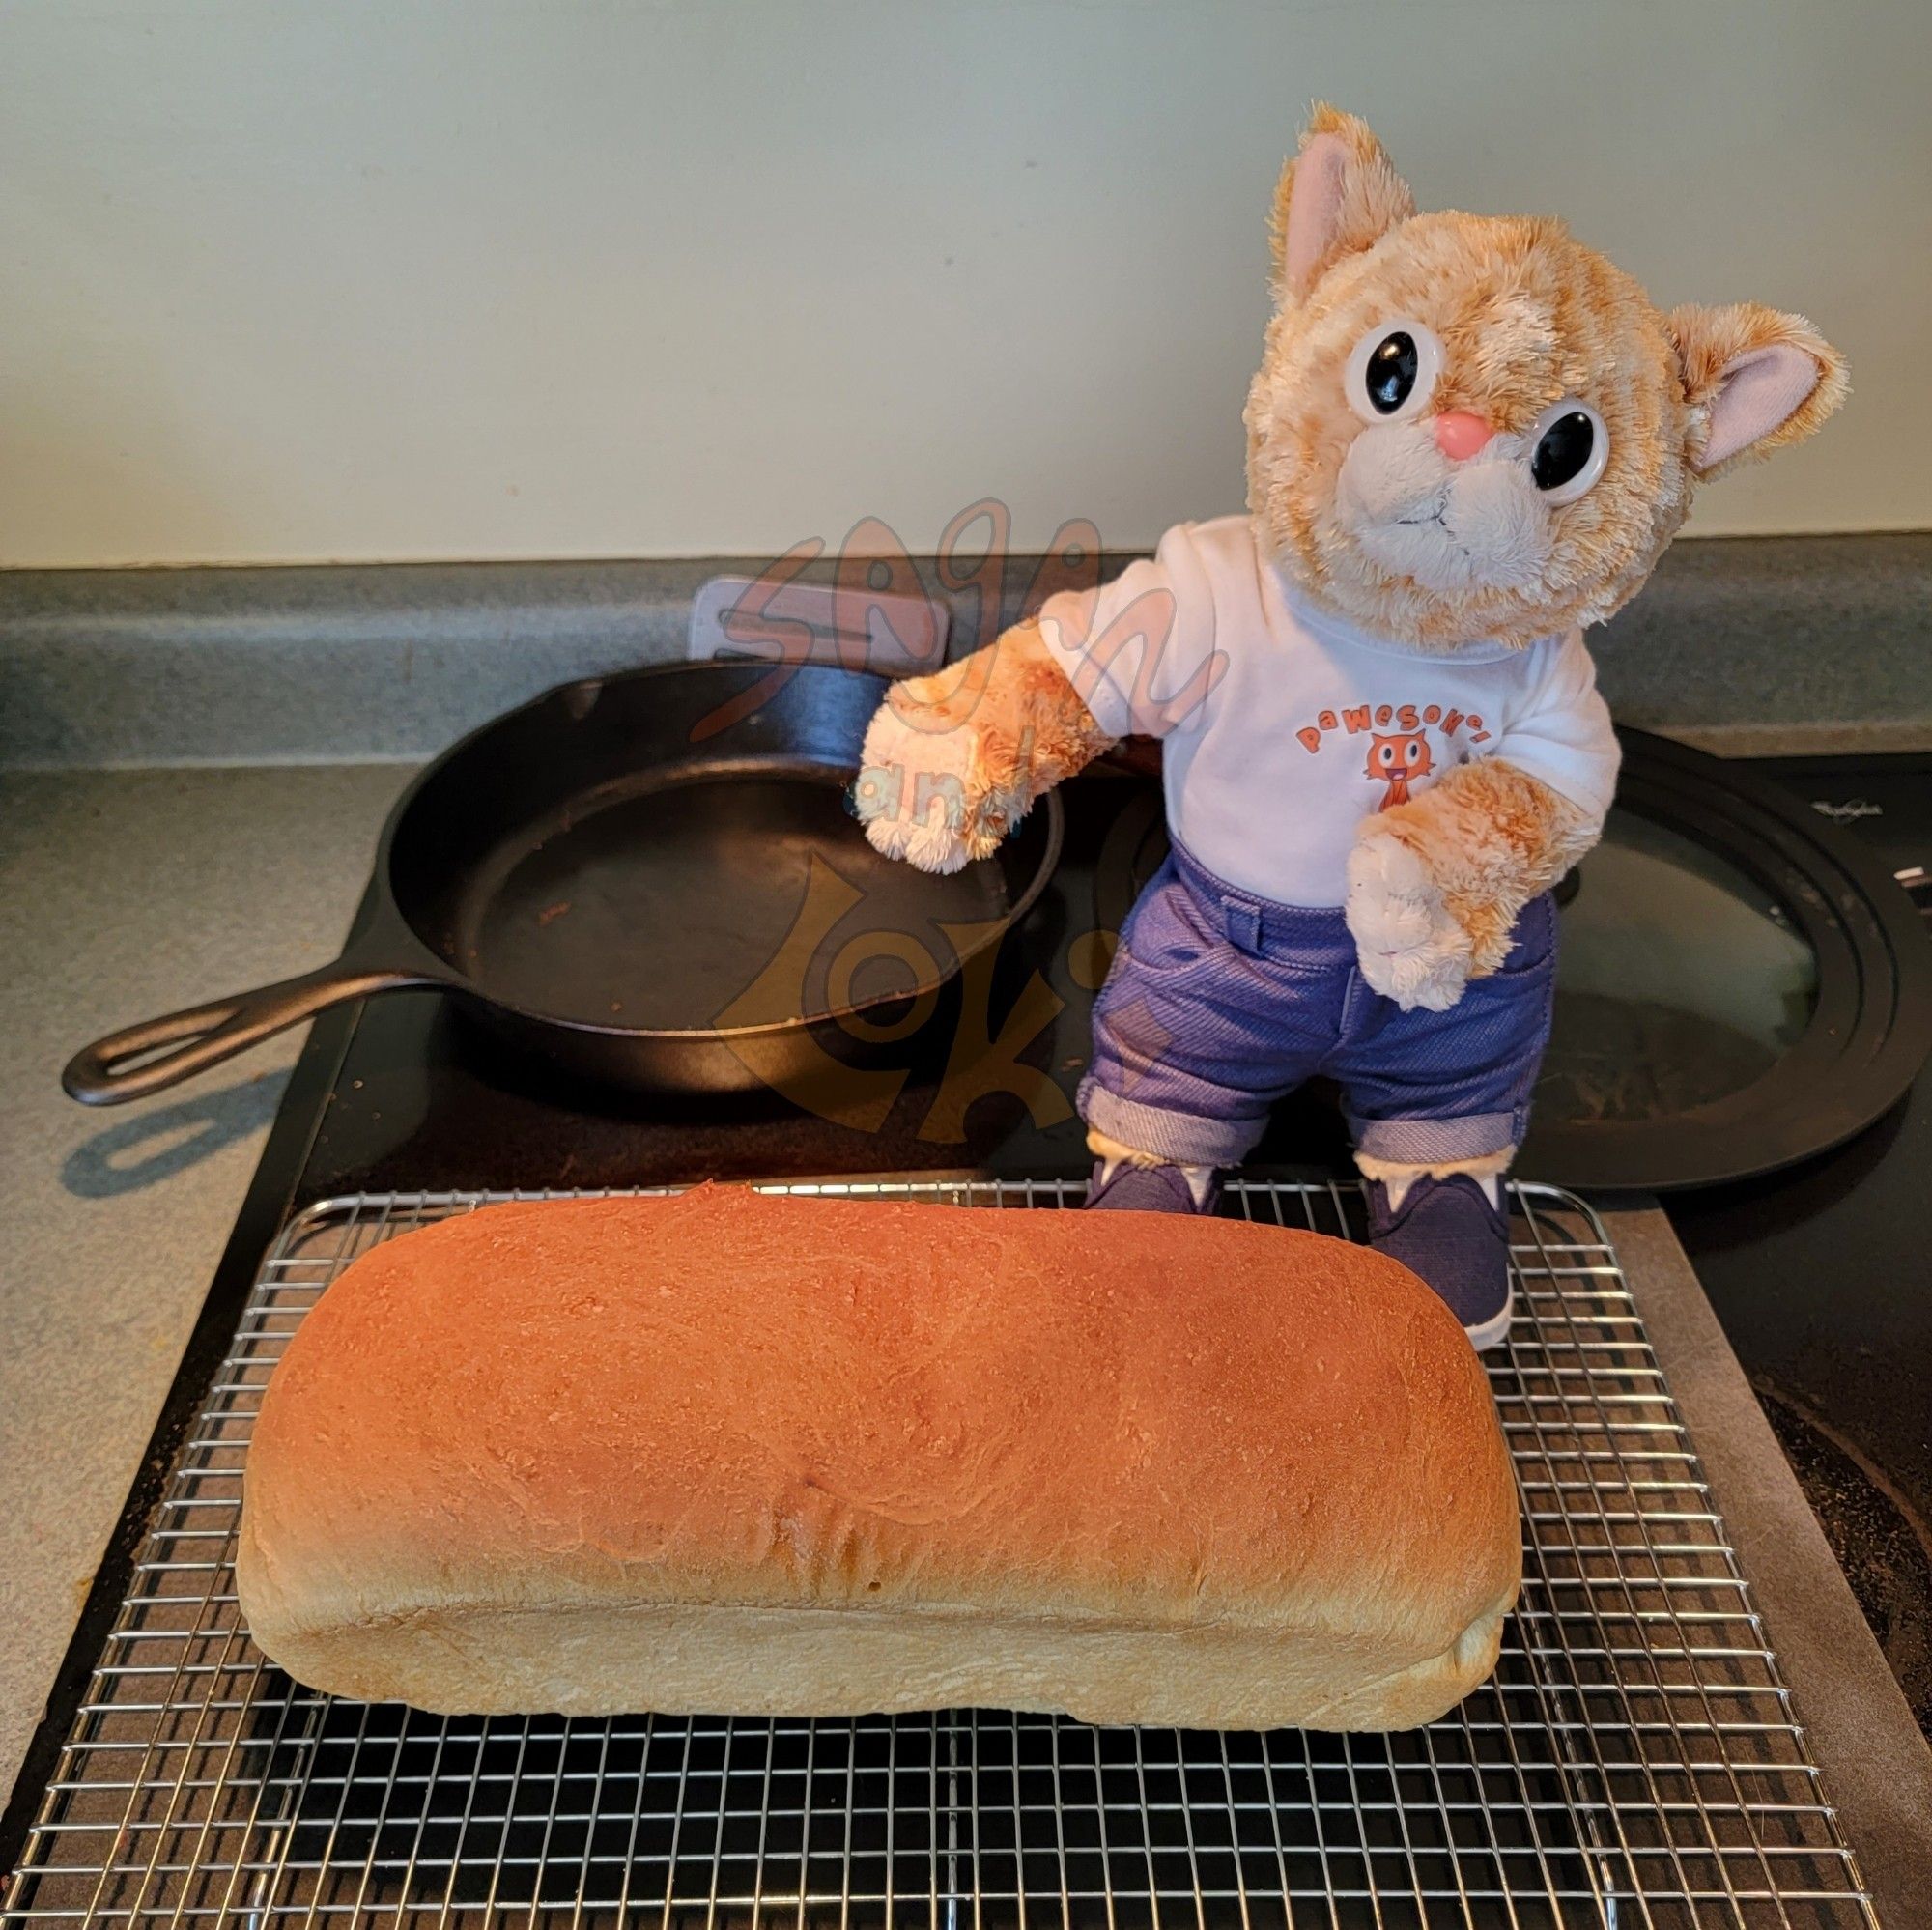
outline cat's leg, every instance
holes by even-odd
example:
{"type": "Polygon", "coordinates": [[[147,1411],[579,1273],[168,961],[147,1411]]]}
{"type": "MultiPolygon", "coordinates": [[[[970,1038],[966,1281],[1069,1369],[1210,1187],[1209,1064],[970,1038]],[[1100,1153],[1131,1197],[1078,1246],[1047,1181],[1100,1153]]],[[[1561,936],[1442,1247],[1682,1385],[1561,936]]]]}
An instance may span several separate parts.
{"type": "Polygon", "coordinates": [[[1507,1336],[1514,1309],[1508,1267],[1508,1211],[1501,1191],[1501,1178],[1517,1149],[1513,1146],[1466,1160],[1408,1162],[1380,1158],[1357,1149],[1354,1161],[1364,1177],[1371,1246],[1406,1265],[1444,1298],[1478,1350],[1497,1345],[1507,1336]]]}
{"type": "Polygon", "coordinates": [[[1352,945],[1338,913],[1302,914],[1239,897],[1178,853],[1171,856],[1131,912],[1094,1013],[1092,1061],[1077,1098],[1096,1161],[1087,1200],[1090,1207],[1202,1212],[1214,1206],[1216,1172],[1237,1163],[1260,1138],[1273,1101],[1313,1073],[1332,1041],[1353,969],[1352,945]],[[1269,933],[1269,916],[1321,922],[1318,945],[1299,929],[1269,933]]]}
{"type": "Polygon", "coordinates": [[[1519,1148],[1512,1144],[1496,1151],[1464,1160],[1408,1162],[1378,1157],[1356,1149],[1353,1161],[1365,1178],[1378,1182],[1384,1188],[1391,1208],[1398,1210],[1417,1180],[1442,1181],[1463,1174],[1477,1182],[1492,1205],[1501,1202],[1501,1182],[1519,1148]]]}
{"type": "Polygon", "coordinates": [[[1096,1128],[1090,1128],[1086,1143],[1096,1161],[1085,1205],[1103,1207],[1153,1206],[1170,1210],[1212,1212],[1219,1194],[1217,1167],[1213,1164],[1176,1162],[1128,1145],[1096,1128]]]}
{"type": "Polygon", "coordinates": [[[1495,971],[1471,982],[1448,1011],[1400,1010],[1383,998],[1350,1015],[1336,1061],[1368,1203],[1371,1245],[1405,1263],[1444,1298],[1478,1348],[1495,1345],[1507,1334],[1511,1308],[1508,1215],[1501,1181],[1526,1127],[1530,1097],[1548,1036],[1555,972],[1554,905],[1547,893],[1524,906],[1495,971]]]}

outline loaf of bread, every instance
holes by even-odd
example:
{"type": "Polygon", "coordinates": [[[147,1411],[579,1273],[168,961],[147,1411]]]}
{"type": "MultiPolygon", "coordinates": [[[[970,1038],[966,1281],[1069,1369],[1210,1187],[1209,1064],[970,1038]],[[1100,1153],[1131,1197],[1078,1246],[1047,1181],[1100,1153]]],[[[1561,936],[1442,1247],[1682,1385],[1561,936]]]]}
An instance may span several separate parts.
{"type": "Polygon", "coordinates": [[[301,1322],[268,1388],[247,1460],[238,1566],[242,1609],[260,1647],[303,1684],[442,1712],[683,1713],[822,1716],[975,1705],[1065,1713],[1100,1723],[1391,1729],[1435,1718],[1489,1674],[1520,1578],[1513,1477],[1483,1372],[1453,1316],[1399,1263],[1333,1238],[1232,1221],[776,1196],[710,1186],[678,1196],[497,1206],[384,1242],[351,1265],[301,1322]]]}

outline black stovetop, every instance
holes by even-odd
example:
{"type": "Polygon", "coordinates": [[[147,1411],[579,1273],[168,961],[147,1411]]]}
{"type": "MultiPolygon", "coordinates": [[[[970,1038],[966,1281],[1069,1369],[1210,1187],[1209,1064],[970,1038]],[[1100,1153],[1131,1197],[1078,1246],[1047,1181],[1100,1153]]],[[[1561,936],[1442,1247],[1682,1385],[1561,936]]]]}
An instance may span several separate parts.
{"type": "MultiPolygon", "coordinates": [[[[1667,1197],[1669,1216],[1926,1734],[1932,1738],[1932,1267],[1923,1222],[1932,1194],[1932,1068],[1904,1099],[1860,1136],[1832,1152],[1758,1179],[1667,1197]]],[[[1932,756],[1766,760],[1754,766],[1868,843],[1895,874],[1932,866],[1932,756]]],[[[1932,944],[1932,900],[1918,892],[1932,944]]]]}

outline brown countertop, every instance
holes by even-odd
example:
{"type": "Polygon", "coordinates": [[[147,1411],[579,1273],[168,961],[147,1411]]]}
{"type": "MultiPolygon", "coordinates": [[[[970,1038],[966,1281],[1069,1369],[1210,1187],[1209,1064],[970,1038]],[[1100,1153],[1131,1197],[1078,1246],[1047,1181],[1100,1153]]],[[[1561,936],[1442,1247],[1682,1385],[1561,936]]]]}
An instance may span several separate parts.
{"type": "Polygon", "coordinates": [[[1652,1201],[1601,1209],[1657,1354],[1759,1608],[1808,1746],[1887,1930],[1911,1930],[1932,1922],[1932,1748],[1928,1748],[1667,1219],[1652,1201]]]}

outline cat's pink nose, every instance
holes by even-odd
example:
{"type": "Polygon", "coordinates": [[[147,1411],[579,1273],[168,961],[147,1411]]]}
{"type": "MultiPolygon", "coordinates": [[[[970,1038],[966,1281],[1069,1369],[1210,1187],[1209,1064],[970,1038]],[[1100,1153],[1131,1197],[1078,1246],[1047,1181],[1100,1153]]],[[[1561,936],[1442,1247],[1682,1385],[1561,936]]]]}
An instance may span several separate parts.
{"type": "Polygon", "coordinates": [[[1480,416],[1466,411],[1448,411],[1434,417],[1434,434],[1438,447],[1446,457],[1458,461],[1473,457],[1484,448],[1494,433],[1491,425],[1480,416]]]}

